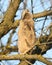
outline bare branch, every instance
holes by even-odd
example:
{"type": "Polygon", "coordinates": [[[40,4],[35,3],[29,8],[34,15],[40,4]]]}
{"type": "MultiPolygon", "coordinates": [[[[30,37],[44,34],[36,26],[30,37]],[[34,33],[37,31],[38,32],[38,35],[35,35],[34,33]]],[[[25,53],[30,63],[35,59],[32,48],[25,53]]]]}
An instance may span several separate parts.
{"type": "MultiPolygon", "coordinates": [[[[8,18],[6,21],[1,24],[0,25],[0,38],[4,35],[10,30],[17,27],[19,23],[19,20],[18,20],[13,23],[11,21],[9,22],[8,18]]],[[[46,11],[39,13],[33,14],[33,18],[38,18],[48,16],[52,15],[52,10],[50,11],[46,11]]]]}
{"type": "Polygon", "coordinates": [[[0,60],[15,60],[13,59],[17,60],[21,59],[19,60],[31,59],[35,59],[40,61],[48,65],[52,65],[52,62],[50,62],[47,60],[45,60],[47,59],[40,55],[35,54],[37,55],[26,55],[28,54],[24,55],[22,54],[18,54],[16,55],[8,56],[4,55],[0,55],[0,60]]]}
{"type": "Polygon", "coordinates": [[[40,13],[34,14],[33,13],[33,18],[39,18],[52,15],[52,10],[48,11],[45,11],[40,13]]]}
{"type": "Polygon", "coordinates": [[[19,6],[20,2],[20,0],[14,0],[14,2],[10,4],[10,5],[7,11],[1,24],[0,25],[0,31],[1,29],[0,34],[0,38],[4,35],[11,29],[12,29],[13,22],[15,14],[19,6]]]}
{"type": "Polygon", "coordinates": [[[5,46],[7,47],[2,47],[3,50],[4,48],[6,49],[1,52],[0,51],[0,55],[7,54],[13,51],[18,52],[18,47],[16,46],[5,46]]]}

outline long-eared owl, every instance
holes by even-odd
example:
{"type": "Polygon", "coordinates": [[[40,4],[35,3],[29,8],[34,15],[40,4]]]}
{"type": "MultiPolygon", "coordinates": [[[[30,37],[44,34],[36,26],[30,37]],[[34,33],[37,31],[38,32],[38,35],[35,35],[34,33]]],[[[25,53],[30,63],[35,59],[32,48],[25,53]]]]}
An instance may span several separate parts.
{"type": "Polygon", "coordinates": [[[22,19],[19,24],[18,39],[18,49],[19,53],[26,53],[27,50],[28,52],[29,48],[31,48],[35,42],[36,38],[35,32],[34,29],[34,23],[33,18],[31,13],[30,13],[27,9],[23,11],[22,14],[22,19]]]}

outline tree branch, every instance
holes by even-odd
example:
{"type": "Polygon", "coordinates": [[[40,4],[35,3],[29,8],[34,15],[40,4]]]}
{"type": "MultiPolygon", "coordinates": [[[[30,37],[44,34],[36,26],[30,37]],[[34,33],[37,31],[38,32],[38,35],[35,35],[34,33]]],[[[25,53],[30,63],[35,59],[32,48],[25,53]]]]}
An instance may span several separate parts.
{"type": "Polygon", "coordinates": [[[4,55],[9,53],[13,51],[18,52],[18,47],[16,46],[8,46],[0,48],[4,50],[1,52],[0,51],[0,55],[4,55]]]}
{"type": "MultiPolygon", "coordinates": [[[[6,16],[5,15],[4,22],[0,24],[0,38],[8,32],[10,30],[17,27],[19,25],[19,20],[15,21],[14,23],[12,23],[11,19],[13,19],[14,15],[10,15],[10,14],[13,14],[14,13],[15,14],[14,12],[16,12],[16,10],[15,11],[13,10],[13,13],[11,13],[10,11],[8,12],[8,16],[6,12],[6,16]],[[13,17],[10,17],[10,16],[13,16],[13,17]],[[10,18],[12,18],[10,19],[10,18]],[[9,15],[10,15],[10,16],[9,15]],[[10,22],[9,22],[10,21],[10,22]]],[[[40,13],[33,14],[33,18],[40,18],[41,17],[52,15],[52,10],[51,11],[45,11],[40,13]]],[[[19,2],[18,5],[19,5],[19,2]]],[[[12,6],[13,7],[13,6],[12,6]]],[[[17,7],[17,6],[16,6],[17,7]]]]}
{"type": "Polygon", "coordinates": [[[6,20],[7,24],[9,20],[9,23],[11,21],[15,22],[13,21],[14,19],[14,17],[18,8],[21,1],[22,0],[14,0],[14,2],[11,2],[8,9],[7,10],[4,17],[4,23],[6,20]]]}
{"type": "Polygon", "coordinates": [[[15,60],[13,59],[17,60],[21,59],[19,60],[31,59],[35,59],[40,61],[48,65],[52,65],[52,62],[50,62],[47,60],[45,60],[47,59],[40,55],[35,54],[37,55],[26,55],[28,54],[24,55],[22,54],[18,54],[16,55],[8,56],[4,55],[0,55],[0,60],[15,60]]]}
{"type": "MultiPolygon", "coordinates": [[[[37,54],[38,53],[38,54],[45,54],[47,50],[52,48],[52,42],[49,43],[47,42],[47,43],[40,43],[40,44],[39,43],[35,43],[38,48],[35,48],[33,52],[34,54],[37,54]],[[37,52],[40,51],[40,52],[37,52]],[[35,53],[34,53],[35,52],[35,53]]],[[[0,55],[7,54],[9,52],[9,53],[13,51],[15,52],[18,52],[18,47],[17,46],[6,46],[6,47],[2,47],[1,49],[3,49],[3,51],[2,52],[0,52],[0,55]]],[[[36,46],[34,45],[30,50],[36,46]]]]}
{"type": "Polygon", "coordinates": [[[14,21],[14,17],[17,10],[19,6],[21,0],[14,0],[14,2],[10,3],[10,5],[7,11],[6,12],[6,13],[2,22],[0,25],[0,38],[4,35],[11,29],[14,27],[12,26],[14,21]]]}
{"type": "Polygon", "coordinates": [[[51,16],[52,14],[52,10],[48,10],[50,11],[44,11],[39,13],[33,14],[33,18],[39,18],[47,16],[51,16]]]}

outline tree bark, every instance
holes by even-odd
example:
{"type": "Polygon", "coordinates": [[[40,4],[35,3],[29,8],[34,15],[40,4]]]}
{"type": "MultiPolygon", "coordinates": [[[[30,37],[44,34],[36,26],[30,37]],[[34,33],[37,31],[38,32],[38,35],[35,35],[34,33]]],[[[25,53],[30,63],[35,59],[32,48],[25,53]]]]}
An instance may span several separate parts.
{"type": "MultiPolygon", "coordinates": [[[[12,3],[10,3],[10,5],[7,11],[6,12],[6,13],[2,22],[0,25],[0,38],[4,35],[10,30],[13,28],[14,17],[19,6],[20,2],[20,0],[14,0],[14,2],[12,3]]],[[[14,26],[15,26],[15,25],[14,24],[14,26]]]]}
{"type": "MultiPolygon", "coordinates": [[[[20,54],[16,55],[9,56],[5,55],[0,55],[0,60],[15,60],[13,59],[17,60],[21,59],[20,60],[32,59],[35,59],[40,61],[48,65],[52,65],[52,62],[51,62],[47,60],[46,61],[46,57],[45,59],[42,55],[36,55],[38,54],[33,55],[29,55],[25,54],[27,55],[20,54]]],[[[22,63],[21,61],[20,65],[22,63]]],[[[23,61],[23,63],[24,63],[24,62],[23,61]]]]}

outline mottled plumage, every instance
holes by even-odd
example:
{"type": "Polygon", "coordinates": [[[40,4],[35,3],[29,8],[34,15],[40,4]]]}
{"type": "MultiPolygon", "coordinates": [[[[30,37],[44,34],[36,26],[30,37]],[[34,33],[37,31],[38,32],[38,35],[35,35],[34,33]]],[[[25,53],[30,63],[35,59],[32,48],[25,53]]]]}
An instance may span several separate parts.
{"type": "Polygon", "coordinates": [[[27,10],[24,10],[22,14],[22,20],[20,21],[18,34],[18,47],[19,53],[24,53],[24,54],[34,45],[36,38],[36,37],[34,29],[34,22],[32,18],[32,14],[27,10]]]}

